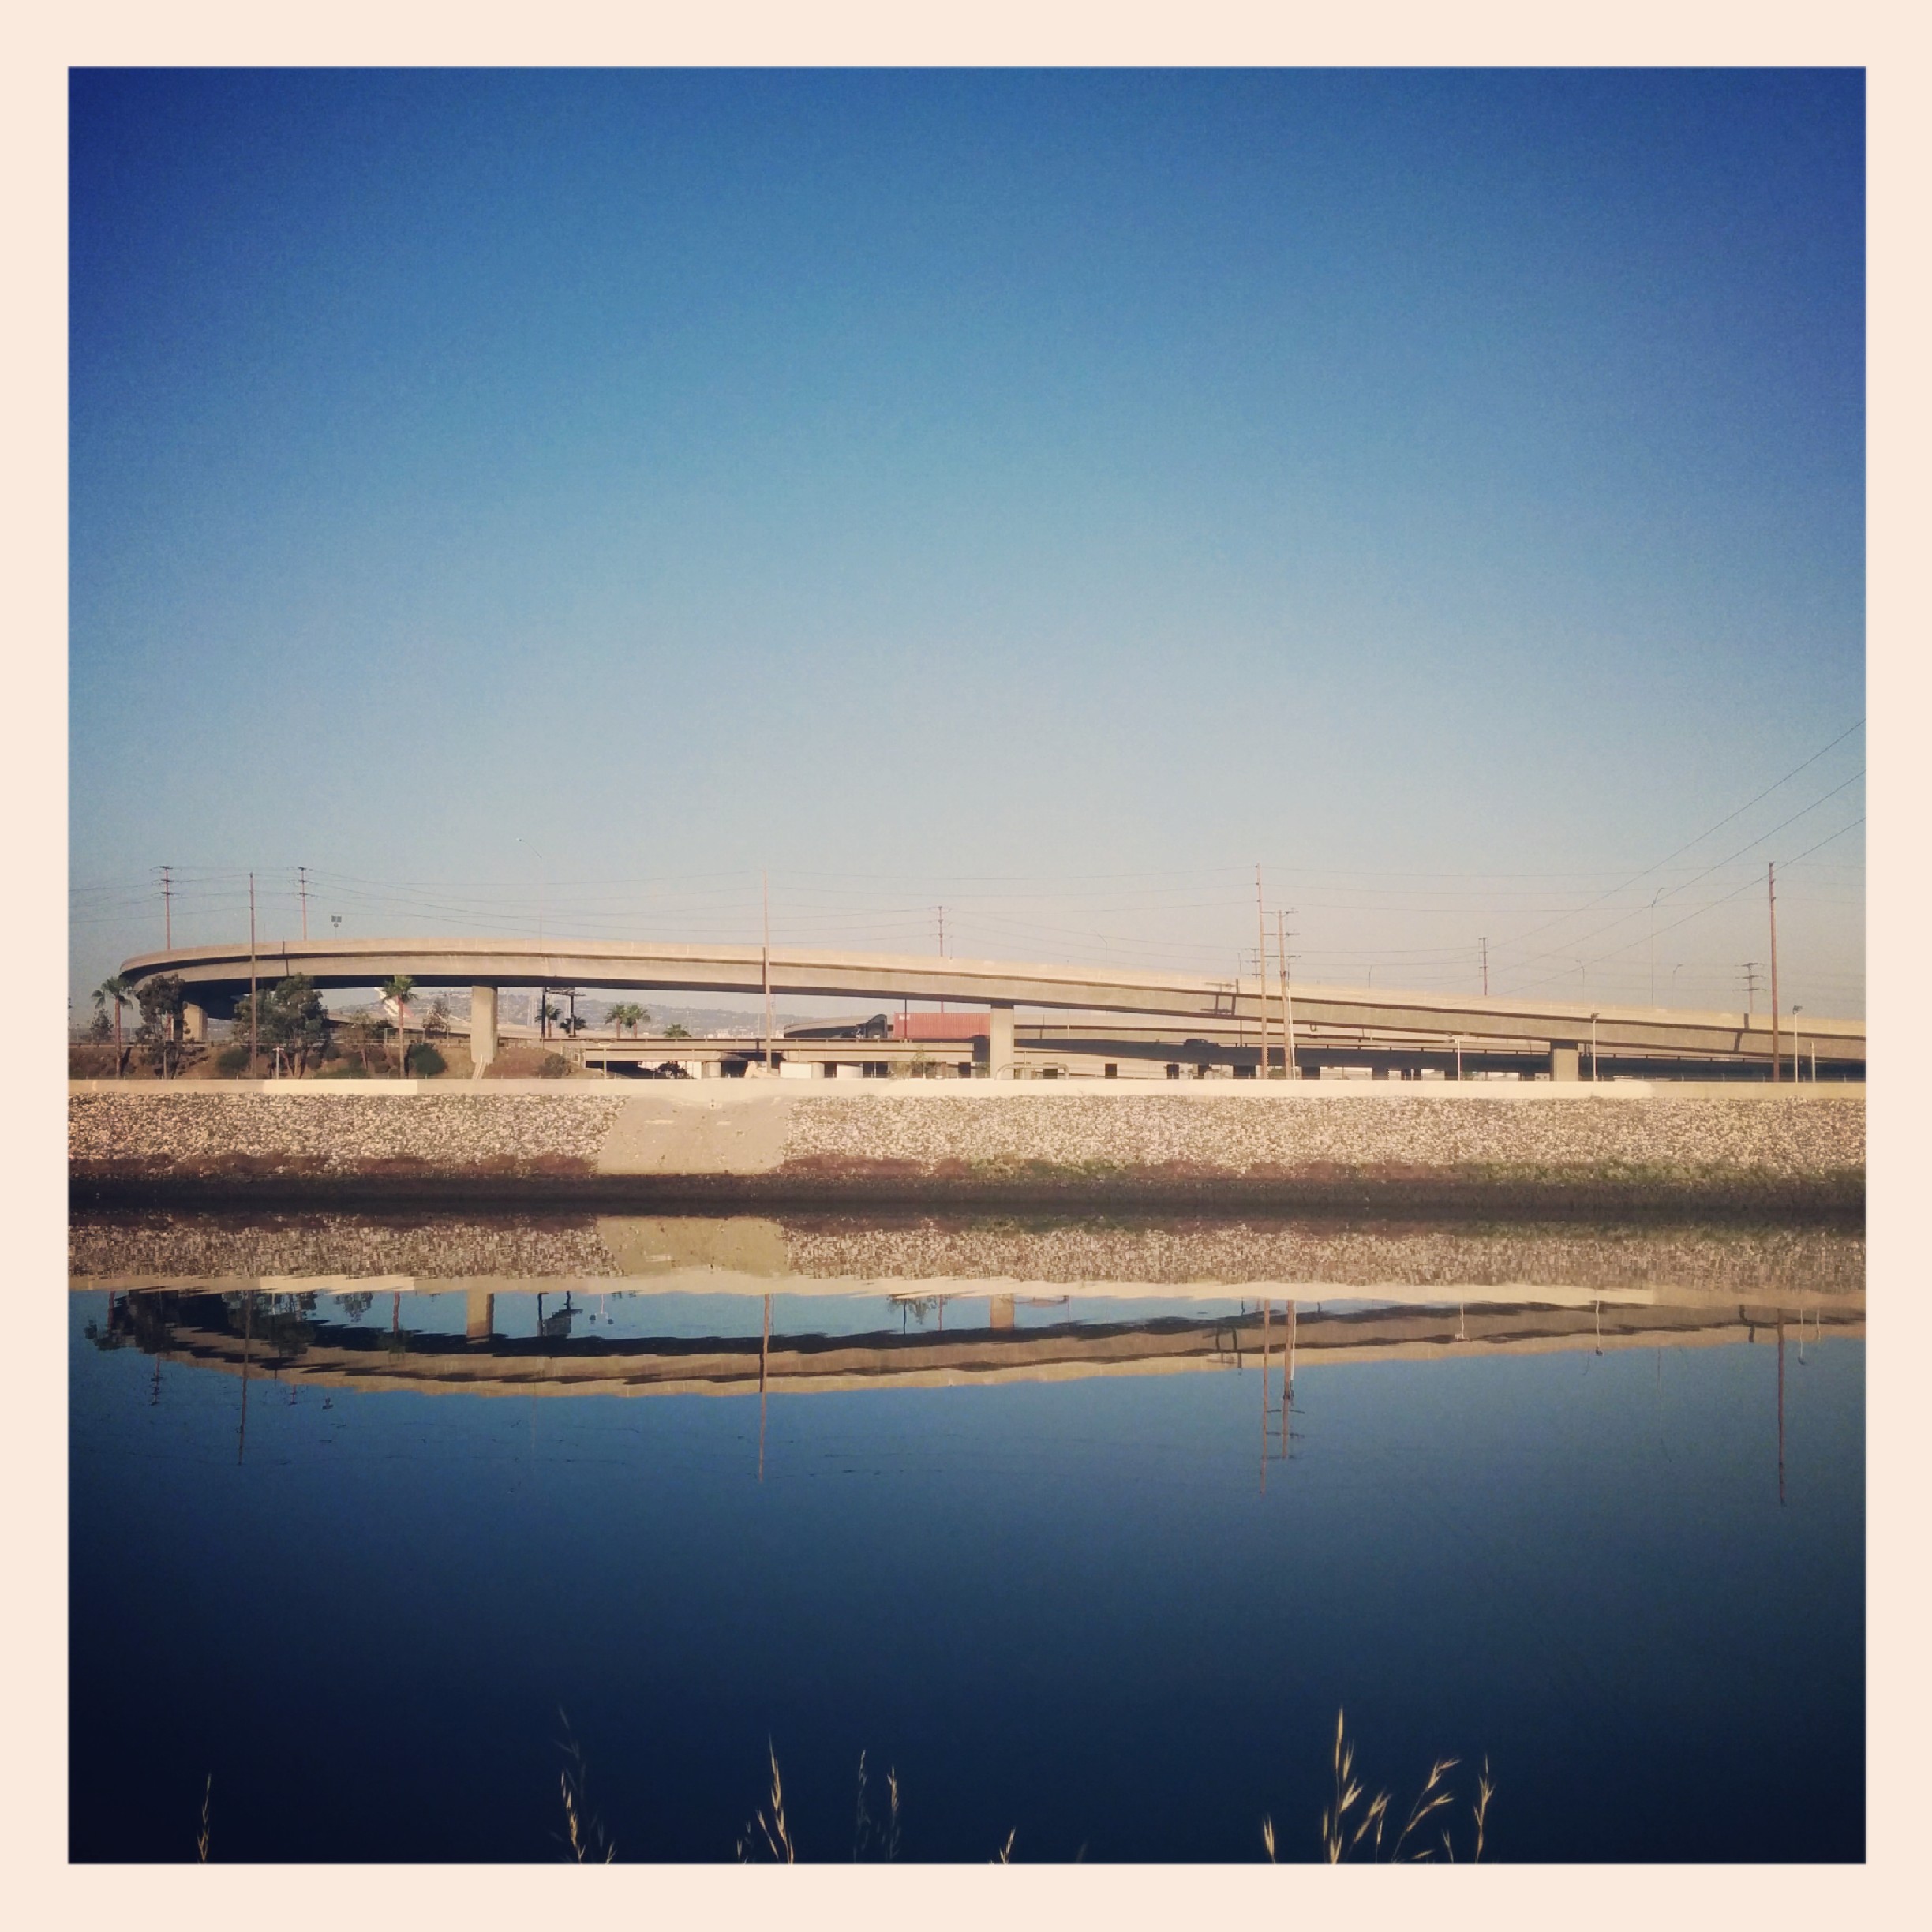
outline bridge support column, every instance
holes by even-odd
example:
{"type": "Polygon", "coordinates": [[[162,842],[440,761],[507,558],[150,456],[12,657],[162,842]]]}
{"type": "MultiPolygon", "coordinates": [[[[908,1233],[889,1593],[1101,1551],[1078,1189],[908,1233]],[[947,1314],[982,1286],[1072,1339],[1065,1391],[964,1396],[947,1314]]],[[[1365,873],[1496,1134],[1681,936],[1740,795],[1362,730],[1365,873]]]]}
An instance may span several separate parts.
{"type": "Polygon", "coordinates": [[[1578,1045],[1573,1042],[1552,1042],[1550,1073],[1553,1080],[1575,1082],[1580,1079],[1578,1045]]]}
{"type": "Polygon", "coordinates": [[[473,1343],[489,1342],[493,1333],[493,1294],[489,1291],[471,1289],[466,1291],[466,1339],[473,1343]]]}
{"type": "Polygon", "coordinates": [[[208,1016],[204,1008],[193,1003],[184,1004],[182,1012],[182,1032],[184,1041],[196,1043],[205,1043],[208,1037],[208,1016]]]}
{"type": "Polygon", "coordinates": [[[989,1073],[992,1079],[1012,1079],[1014,1075],[1016,1056],[1014,1010],[1011,1005],[994,1004],[990,1013],[989,1073]]]}
{"type": "Polygon", "coordinates": [[[472,987],[470,994],[470,1050],[473,1071],[478,1075],[496,1058],[498,1043],[497,1018],[498,990],[494,985],[472,987]]]}

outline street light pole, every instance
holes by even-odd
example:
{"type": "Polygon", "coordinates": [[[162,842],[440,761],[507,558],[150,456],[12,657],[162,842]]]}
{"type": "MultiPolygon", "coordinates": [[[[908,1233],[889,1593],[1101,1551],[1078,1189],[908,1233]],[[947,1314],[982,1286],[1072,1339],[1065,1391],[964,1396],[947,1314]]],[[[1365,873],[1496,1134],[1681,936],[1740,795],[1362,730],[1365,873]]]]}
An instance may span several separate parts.
{"type": "Polygon", "coordinates": [[[1291,986],[1286,941],[1290,935],[1285,927],[1286,912],[1278,908],[1278,954],[1280,972],[1285,1042],[1285,1074],[1290,1081],[1299,1078],[1295,1058],[1291,986]]]}
{"type": "MultiPolygon", "coordinates": [[[[538,859],[540,866],[537,935],[540,955],[544,947],[545,919],[548,870],[550,863],[546,854],[522,835],[518,835],[517,843],[524,844],[538,859]]],[[[548,1039],[548,987],[546,980],[538,984],[538,1010],[540,1041],[548,1039]]]]}
{"type": "Polygon", "coordinates": [[[1257,920],[1257,1003],[1260,1049],[1259,1073],[1264,1081],[1269,1076],[1265,964],[1265,931],[1261,866],[1256,864],[1257,920]]]}
{"type": "Polygon", "coordinates": [[[258,1078],[258,1013],[255,878],[253,871],[249,872],[250,979],[249,1073],[251,1079],[258,1078]]]}
{"type": "Polygon", "coordinates": [[[770,965],[769,885],[769,871],[761,871],[763,913],[763,936],[762,956],[764,1006],[764,1065],[769,1073],[772,1064],[771,1039],[773,1028],[773,1019],[770,965]]]}

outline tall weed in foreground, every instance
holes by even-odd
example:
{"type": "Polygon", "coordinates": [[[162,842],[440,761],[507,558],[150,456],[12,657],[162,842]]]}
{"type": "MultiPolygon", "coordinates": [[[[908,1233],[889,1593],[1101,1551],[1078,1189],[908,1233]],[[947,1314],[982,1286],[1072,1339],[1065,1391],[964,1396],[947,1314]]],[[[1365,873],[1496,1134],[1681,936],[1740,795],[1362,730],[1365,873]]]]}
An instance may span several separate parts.
{"type": "MultiPolygon", "coordinates": [[[[773,1744],[767,1739],[771,1782],[766,1805],[746,1825],[735,1844],[735,1856],[739,1863],[751,1863],[762,1840],[764,1855],[773,1862],[790,1864],[797,1862],[798,1851],[784,1818],[781,1776],[773,1744]]],[[[872,1817],[868,1805],[866,1753],[862,1750],[859,1761],[852,1858],[856,1863],[864,1859],[870,1847],[877,1847],[877,1856],[886,1862],[897,1861],[900,1850],[900,1789],[895,1768],[888,1769],[888,1807],[883,1825],[872,1817]]],[[[990,1863],[1009,1863],[1017,1828],[994,1853],[990,1863]]]]}
{"type": "Polygon", "coordinates": [[[558,1714],[564,1734],[558,1744],[565,1760],[560,1775],[560,1796],[567,1826],[564,1834],[553,1834],[565,1845],[574,1863],[614,1863],[616,1852],[600,1818],[588,1803],[587,1768],[580,1745],[575,1738],[564,1712],[560,1705],[558,1714]]]}
{"type": "MultiPolygon", "coordinates": [[[[1332,1756],[1333,1797],[1321,1818],[1320,1832],[1323,1856],[1330,1863],[1339,1863],[1361,1854],[1376,1862],[1425,1862],[1436,1856],[1436,1846],[1426,1841],[1425,1822],[1453,1804],[1455,1795],[1446,1780],[1459,1761],[1455,1758],[1436,1759],[1398,1832],[1390,1839],[1392,1793],[1383,1788],[1364,1804],[1365,1790],[1354,1775],[1354,1746],[1346,1736],[1344,1713],[1339,1709],[1332,1756]]],[[[1480,1862],[1485,1848],[1487,1815],[1495,1789],[1485,1756],[1470,1809],[1473,1833],[1471,1862],[1480,1862]]],[[[1455,1850],[1446,1817],[1436,1824],[1443,1862],[1455,1862],[1455,1850]]],[[[1264,1815],[1260,1824],[1263,1841],[1270,1863],[1278,1862],[1272,1818],[1264,1815]]]]}

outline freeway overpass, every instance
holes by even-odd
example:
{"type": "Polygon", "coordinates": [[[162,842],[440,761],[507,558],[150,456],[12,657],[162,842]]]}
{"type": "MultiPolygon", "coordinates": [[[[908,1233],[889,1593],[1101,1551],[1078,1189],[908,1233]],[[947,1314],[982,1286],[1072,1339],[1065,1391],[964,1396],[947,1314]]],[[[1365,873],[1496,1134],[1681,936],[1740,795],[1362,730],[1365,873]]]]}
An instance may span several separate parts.
{"type": "MultiPolygon", "coordinates": [[[[204,1038],[206,1018],[227,1017],[253,979],[265,985],[298,972],[324,990],[369,990],[398,975],[422,987],[470,990],[472,1059],[480,1069],[496,1057],[497,992],[502,987],[690,992],[944,1002],[990,1012],[988,1071],[998,1078],[1015,1069],[1015,1008],[1111,1017],[1148,1039],[1216,1040],[1233,1029],[1252,1059],[1264,1017],[1279,1066],[1282,1016],[1277,987],[1252,978],[1237,981],[1112,967],[979,960],[794,947],[515,938],[429,938],[301,941],[173,949],[128,959],[121,972],[134,982],[174,974],[184,983],[188,1037],[204,1038]]],[[[1499,996],[1492,998],[1299,984],[1290,987],[1297,1061],[1306,1066],[1325,1038],[1383,1041],[1387,1050],[1415,1057],[1492,1053],[1526,1065],[1537,1061],[1556,1079],[1578,1078],[1580,1056],[1759,1073],[1769,1072],[1773,1030],[1769,1017],[1499,996]]],[[[1864,1071],[1865,1022],[1804,1014],[1800,1031],[1807,1049],[1839,1070],[1864,1071]]],[[[1788,1020],[1781,1030],[1780,1049],[1788,1057],[1795,1043],[1788,1020]]],[[[1104,1038],[1106,1027],[1082,1024],[1080,1033],[1104,1038]]]]}

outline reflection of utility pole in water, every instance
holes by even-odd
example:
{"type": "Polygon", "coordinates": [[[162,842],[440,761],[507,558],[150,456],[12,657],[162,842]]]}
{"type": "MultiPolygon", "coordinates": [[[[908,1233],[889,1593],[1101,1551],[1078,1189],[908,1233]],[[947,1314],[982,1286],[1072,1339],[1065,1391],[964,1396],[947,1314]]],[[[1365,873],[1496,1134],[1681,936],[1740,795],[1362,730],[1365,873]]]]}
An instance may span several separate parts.
{"type": "Polygon", "coordinates": [[[1781,1309],[1777,1316],[1777,1464],[1779,1499],[1781,1507],[1785,1504],[1784,1454],[1784,1322],[1781,1309]]]}
{"type": "Polygon", "coordinates": [[[242,1462],[245,1448],[248,1392],[252,1346],[252,1320],[253,1296],[252,1292],[245,1291],[245,1347],[242,1378],[241,1409],[238,1440],[238,1465],[242,1462]]]}
{"type": "Polygon", "coordinates": [[[768,1294],[763,1297],[763,1320],[759,1363],[759,1398],[758,1481],[762,1481],[764,1466],[769,1350],[770,1332],[771,1296],[768,1294]]]}
{"type": "Polygon", "coordinates": [[[1261,1372],[1261,1451],[1260,1468],[1260,1490],[1264,1495],[1266,1467],[1269,1443],[1269,1421],[1268,1403],[1271,1302],[1271,1299],[1264,1301],[1263,1309],[1261,1372]]]}
{"type": "Polygon", "coordinates": [[[1282,1404],[1282,1439],[1281,1455],[1284,1462],[1288,1455],[1294,1382],[1297,1327],[1297,1304],[1291,1298],[1286,1304],[1288,1323],[1287,1350],[1282,1404]]]}
{"type": "Polygon", "coordinates": [[[392,1335],[400,1335],[399,1314],[400,1309],[400,1292],[392,1293],[392,1335]]]}

